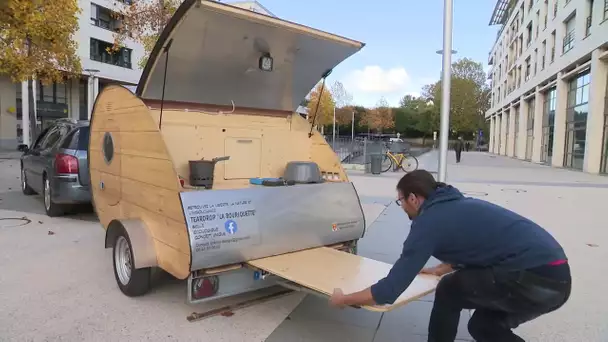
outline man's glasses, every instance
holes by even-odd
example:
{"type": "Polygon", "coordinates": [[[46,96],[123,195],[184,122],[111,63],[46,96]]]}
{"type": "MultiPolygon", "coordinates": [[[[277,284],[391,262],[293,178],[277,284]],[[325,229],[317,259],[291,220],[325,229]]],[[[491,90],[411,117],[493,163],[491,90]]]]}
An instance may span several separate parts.
{"type": "Polygon", "coordinates": [[[395,203],[399,206],[403,206],[402,205],[404,198],[400,198],[396,200],[395,199],[395,203]]]}

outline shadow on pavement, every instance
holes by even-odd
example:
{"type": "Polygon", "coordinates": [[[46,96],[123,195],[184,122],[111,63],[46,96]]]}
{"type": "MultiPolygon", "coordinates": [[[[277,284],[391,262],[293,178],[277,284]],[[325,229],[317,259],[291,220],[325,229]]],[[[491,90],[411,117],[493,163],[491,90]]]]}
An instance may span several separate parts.
{"type": "MultiPolygon", "coordinates": [[[[23,212],[41,215],[46,215],[42,197],[39,195],[27,196],[22,193],[20,189],[16,190],[9,188],[11,190],[4,192],[0,192],[0,210],[6,210],[23,212]]],[[[66,214],[64,217],[92,222],[99,221],[91,206],[86,204],[84,205],[74,205],[66,214]]]]}

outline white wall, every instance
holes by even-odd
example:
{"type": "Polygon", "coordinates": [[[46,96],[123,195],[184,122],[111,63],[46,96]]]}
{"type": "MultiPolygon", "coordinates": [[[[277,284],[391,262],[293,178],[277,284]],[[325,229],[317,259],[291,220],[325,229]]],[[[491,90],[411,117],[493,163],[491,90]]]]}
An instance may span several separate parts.
{"type": "Polygon", "coordinates": [[[90,37],[111,43],[114,41],[113,32],[93,25],[90,20],[91,14],[91,3],[104,7],[118,11],[119,6],[125,6],[118,1],[102,0],[80,0],[80,4],[82,11],[79,21],[79,29],[75,40],[79,42],[78,53],[81,59],[83,69],[96,69],[101,71],[95,74],[96,77],[109,79],[134,84],[138,83],[141,73],[138,63],[144,52],[143,46],[132,40],[127,40],[125,43],[126,47],[132,49],[132,69],[117,66],[90,60],[90,37]]]}

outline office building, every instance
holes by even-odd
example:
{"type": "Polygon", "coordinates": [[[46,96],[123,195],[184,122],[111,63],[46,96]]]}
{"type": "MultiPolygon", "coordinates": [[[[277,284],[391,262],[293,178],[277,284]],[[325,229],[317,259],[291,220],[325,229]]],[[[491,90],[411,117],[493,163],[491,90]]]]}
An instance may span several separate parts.
{"type": "MultiPolygon", "coordinates": [[[[77,119],[89,119],[94,100],[101,89],[109,84],[116,83],[127,85],[137,85],[141,72],[137,65],[144,52],[143,47],[134,41],[126,41],[124,49],[111,55],[105,51],[106,47],[112,46],[114,32],[121,26],[121,21],[114,18],[112,10],[117,11],[116,7],[129,5],[131,0],[79,0],[82,11],[79,18],[79,29],[73,38],[79,43],[77,53],[81,60],[83,72],[80,77],[61,83],[46,85],[37,82],[34,90],[25,83],[21,84],[14,84],[8,75],[0,75],[0,148],[15,149],[19,143],[32,144],[28,136],[24,138],[23,113],[28,111],[29,103],[23,101],[31,91],[35,91],[38,124],[43,129],[50,120],[65,117],[77,119]]],[[[30,130],[25,126],[26,133],[30,130]]]]}
{"type": "Polygon", "coordinates": [[[486,112],[486,119],[490,121],[489,148],[492,153],[557,167],[580,170],[591,173],[608,173],[608,0],[497,0],[490,24],[500,26],[496,41],[489,55],[489,63],[492,67],[488,76],[491,80],[492,93],[490,110],[486,112]]]}

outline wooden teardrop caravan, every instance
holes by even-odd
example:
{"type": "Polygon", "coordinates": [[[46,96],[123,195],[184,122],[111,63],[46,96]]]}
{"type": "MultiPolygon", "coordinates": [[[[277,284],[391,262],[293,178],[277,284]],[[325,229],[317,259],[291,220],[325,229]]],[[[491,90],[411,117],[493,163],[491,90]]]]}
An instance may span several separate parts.
{"type": "Polygon", "coordinates": [[[95,209],[106,232],[105,246],[113,249],[115,274],[118,285],[125,294],[132,296],[144,294],[149,287],[150,268],[159,267],[178,278],[195,282],[198,276],[213,269],[217,271],[239,269],[246,260],[320,246],[354,243],[364,234],[364,220],[359,200],[342,167],[339,159],[325,140],[307,121],[293,111],[325,73],[362,48],[361,43],[285,21],[213,1],[185,0],[165,29],[150,56],[135,94],[120,86],[109,86],[98,95],[92,116],[89,155],[91,184],[95,209]],[[315,183],[271,187],[253,184],[251,179],[284,177],[289,162],[318,166],[323,181],[315,183]],[[202,160],[210,161],[219,157],[229,157],[214,164],[212,186],[204,187],[191,184],[190,163],[202,160]],[[236,234],[251,230],[248,242],[223,249],[215,239],[198,245],[198,227],[215,235],[236,234]],[[239,217],[239,232],[213,227],[210,217],[216,214],[220,217],[239,217]],[[219,213],[220,207],[234,205],[237,201],[230,198],[239,198],[253,207],[243,212],[219,213]],[[194,204],[200,198],[200,202],[221,201],[209,206],[194,204]],[[349,230],[335,228],[344,222],[350,222],[349,230]],[[246,221],[248,215],[255,215],[257,221],[246,221]]]}

